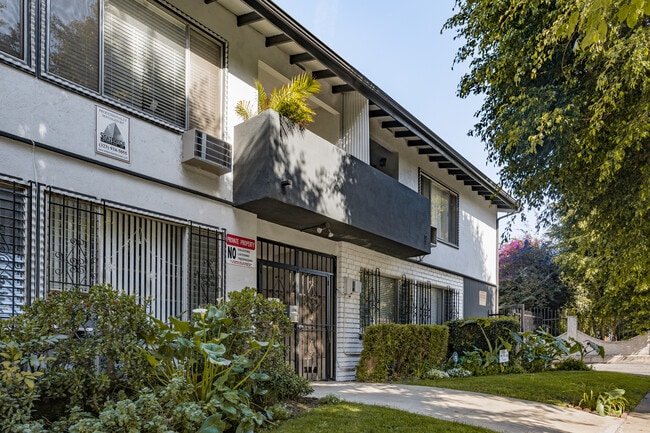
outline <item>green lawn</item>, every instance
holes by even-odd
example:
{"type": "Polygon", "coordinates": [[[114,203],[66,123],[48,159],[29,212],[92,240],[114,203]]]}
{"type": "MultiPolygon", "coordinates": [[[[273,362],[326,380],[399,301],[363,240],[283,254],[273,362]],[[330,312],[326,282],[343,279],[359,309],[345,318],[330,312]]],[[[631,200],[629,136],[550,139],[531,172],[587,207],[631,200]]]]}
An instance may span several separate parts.
{"type": "MultiPolygon", "coordinates": [[[[517,374],[434,380],[422,380],[407,382],[409,384],[463,390],[503,396],[557,405],[577,405],[584,393],[593,390],[595,394],[615,388],[624,388],[631,408],[635,407],[650,389],[650,377],[637,376],[620,373],[597,371],[557,371],[531,374],[517,374]]],[[[343,402],[336,404],[321,405],[290,420],[282,422],[269,430],[274,433],[314,433],[318,432],[339,433],[422,433],[439,432],[462,433],[493,432],[487,429],[456,423],[438,420],[428,417],[382,407],[343,402]]]]}
{"type": "Polygon", "coordinates": [[[626,391],[625,396],[629,402],[629,408],[634,408],[650,390],[650,376],[637,376],[621,373],[598,371],[555,371],[531,374],[516,374],[459,378],[435,380],[422,380],[407,382],[409,384],[446,388],[491,394],[557,405],[577,405],[585,392],[593,390],[595,394],[615,388],[621,388],[626,391]]]}
{"type": "Polygon", "coordinates": [[[273,433],[401,433],[494,433],[492,430],[439,420],[425,416],[377,406],[372,406],[353,403],[342,402],[337,404],[321,405],[290,420],[281,422],[278,426],[269,429],[273,433]]]}

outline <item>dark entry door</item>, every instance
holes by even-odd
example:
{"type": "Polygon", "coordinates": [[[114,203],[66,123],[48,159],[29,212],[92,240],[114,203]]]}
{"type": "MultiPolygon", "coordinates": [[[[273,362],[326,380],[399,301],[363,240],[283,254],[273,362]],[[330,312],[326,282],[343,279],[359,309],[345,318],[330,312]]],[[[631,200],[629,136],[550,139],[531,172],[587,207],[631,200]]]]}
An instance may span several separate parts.
{"type": "Polygon", "coordinates": [[[258,251],[258,288],[265,297],[278,299],[289,306],[295,306],[298,312],[293,333],[285,339],[286,359],[295,369],[298,374],[310,380],[334,380],[334,351],[335,315],[333,297],[334,267],[335,261],[334,257],[266,241],[260,239],[258,251]]]}

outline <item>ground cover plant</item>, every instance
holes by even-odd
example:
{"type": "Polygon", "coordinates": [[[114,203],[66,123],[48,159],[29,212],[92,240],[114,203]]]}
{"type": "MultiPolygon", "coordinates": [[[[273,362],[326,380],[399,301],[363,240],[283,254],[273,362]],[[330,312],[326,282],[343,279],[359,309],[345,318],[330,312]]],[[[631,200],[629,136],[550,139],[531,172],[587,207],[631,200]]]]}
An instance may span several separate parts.
{"type": "Polygon", "coordinates": [[[425,416],[383,407],[344,402],[332,402],[332,404],[323,404],[302,413],[294,418],[279,424],[271,429],[270,433],[318,433],[322,432],[335,433],[364,433],[368,432],[379,433],[487,433],[494,432],[488,429],[440,420],[425,416]]]}
{"type": "Polygon", "coordinates": [[[481,376],[410,381],[405,383],[419,385],[470,391],[521,399],[562,406],[578,406],[585,393],[593,393],[596,400],[598,395],[618,389],[625,389],[625,397],[628,401],[625,411],[632,410],[650,390],[650,377],[638,376],[622,373],[598,371],[552,371],[535,373],[481,376]]]}

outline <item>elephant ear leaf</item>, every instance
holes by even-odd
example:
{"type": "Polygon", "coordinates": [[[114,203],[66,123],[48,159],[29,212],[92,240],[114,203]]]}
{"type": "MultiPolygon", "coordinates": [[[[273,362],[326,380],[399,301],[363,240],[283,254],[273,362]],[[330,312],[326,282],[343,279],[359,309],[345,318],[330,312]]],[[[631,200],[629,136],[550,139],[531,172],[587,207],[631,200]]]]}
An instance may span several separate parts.
{"type": "Polygon", "coordinates": [[[220,433],[224,432],[227,427],[227,423],[221,419],[222,413],[217,413],[219,414],[214,414],[205,419],[197,433],[220,433]]]}

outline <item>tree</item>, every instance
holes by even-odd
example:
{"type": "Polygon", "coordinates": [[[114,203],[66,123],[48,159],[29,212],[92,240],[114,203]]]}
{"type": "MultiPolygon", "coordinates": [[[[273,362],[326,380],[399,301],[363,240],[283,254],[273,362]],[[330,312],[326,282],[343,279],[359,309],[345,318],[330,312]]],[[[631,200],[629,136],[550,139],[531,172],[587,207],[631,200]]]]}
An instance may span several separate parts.
{"type": "MultiPolygon", "coordinates": [[[[461,79],[458,95],[485,94],[485,100],[477,115],[479,120],[472,132],[485,142],[491,160],[502,166],[501,180],[526,206],[545,208],[542,223],[550,226],[551,232],[559,241],[558,262],[573,284],[581,286],[591,308],[597,304],[608,307],[593,311],[603,315],[605,311],[627,317],[650,317],[650,180],[650,0],[595,0],[587,2],[572,0],[458,0],[456,14],[447,21],[445,28],[456,30],[465,41],[457,55],[456,62],[470,61],[470,72],[461,79]]],[[[650,328],[650,321],[642,320],[637,330],[650,328]]]]}
{"type": "Polygon", "coordinates": [[[550,242],[526,236],[522,239],[514,239],[499,248],[499,305],[523,304],[529,308],[544,308],[559,309],[565,306],[571,297],[570,291],[567,285],[563,283],[559,268],[554,261],[555,251],[550,242]]]}

